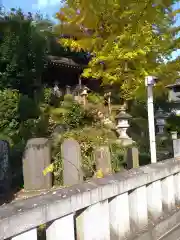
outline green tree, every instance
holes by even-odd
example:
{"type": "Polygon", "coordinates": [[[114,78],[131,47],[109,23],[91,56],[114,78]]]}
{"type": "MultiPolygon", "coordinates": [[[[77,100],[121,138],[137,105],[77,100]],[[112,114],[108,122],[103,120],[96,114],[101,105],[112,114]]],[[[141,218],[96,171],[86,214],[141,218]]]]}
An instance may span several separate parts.
{"type": "Polygon", "coordinates": [[[47,111],[48,105],[46,101],[47,92],[44,88],[41,78],[43,72],[46,67],[46,55],[48,51],[48,36],[51,34],[48,28],[51,24],[51,22],[45,19],[45,20],[38,14],[33,16],[30,12],[27,16],[20,10],[12,9],[10,13],[1,13],[1,23],[0,21],[1,28],[0,32],[1,36],[0,41],[0,96],[1,100],[0,109],[0,132],[3,138],[9,137],[9,140],[14,144],[25,141],[32,136],[45,136],[48,132],[48,116],[47,111]]]}
{"type": "Polygon", "coordinates": [[[21,93],[26,94],[31,97],[34,97],[35,92],[41,87],[41,76],[43,71],[46,66],[45,61],[45,57],[47,50],[47,44],[45,35],[40,34],[38,23],[40,23],[41,19],[39,15],[32,16],[32,14],[25,15],[21,10],[12,9],[10,13],[5,13],[3,18],[1,21],[1,30],[0,53],[0,89],[9,88],[18,89],[21,93]]]}
{"type": "Polygon", "coordinates": [[[57,32],[61,33],[61,37],[59,41],[64,47],[69,47],[73,50],[80,51],[84,50],[91,53],[91,60],[88,66],[83,72],[83,76],[90,77],[103,80],[103,84],[111,84],[118,83],[122,94],[123,98],[129,99],[135,96],[141,92],[145,76],[149,75],[157,75],[164,76],[163,72],[170,65],[164,64],[164,60],[169,60],[171,53],[174,49],[175,45],[175,34],[179,29],[173,28],[174,20],[174,16],[179,11],[173,12],[171,5],[178,1],[171,0],[153,1],[147,1],[135,2],[131,0],[109,0],[105,1],[101,0],[92,1],[82,0],[78,1],[70,0],[66,0],[64,6],[56,16],[61,22],[56,28],[57,32]]]}

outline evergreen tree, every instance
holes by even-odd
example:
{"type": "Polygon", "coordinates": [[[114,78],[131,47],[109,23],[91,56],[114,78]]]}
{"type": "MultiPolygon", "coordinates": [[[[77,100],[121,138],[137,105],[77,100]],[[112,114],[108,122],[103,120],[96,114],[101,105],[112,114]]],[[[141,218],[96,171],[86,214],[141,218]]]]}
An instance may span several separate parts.
{"type": "Polygon", "coordinates": [[[33,16],[30,12],[26,16],[20,9],[18,10],[12,9],[10,13],[5,13],[2,18],[0,23],[1,25],[0,57],[0,89],[10,88],[17,89],[22,93],[33,97],[36,90],[41,87],[41,75],[45,67],[45,58],[47,50],[47,45],[46,36],[41,33],[38,27],[38,23],[41,22],[41,18],[39,15],[33,16]]]}

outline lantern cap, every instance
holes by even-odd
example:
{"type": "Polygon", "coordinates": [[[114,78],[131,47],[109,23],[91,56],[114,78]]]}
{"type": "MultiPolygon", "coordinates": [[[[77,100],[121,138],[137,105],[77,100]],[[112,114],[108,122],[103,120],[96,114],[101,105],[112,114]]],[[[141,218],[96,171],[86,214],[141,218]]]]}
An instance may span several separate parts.
{"type": "Polygon", "coordinates": [[[90,91],[90,89],[85,85],[78,85],[80,84],[76,85],[76,88],[75,86],[74,91],[80,91],[85,90],[90,91]]]}
{"type": "Polygon", "coordinates": [[[84,85],[80,85],[78,84],[73,90],[73,94],[80,94],[85,90],[87,90],[88,93],[92,91],[88,88],[88,87],[84,85]]]}
{"type": "Polygon", "coordinates": [[[80,95],[87,95],[88,93],[89,91],[90,93],[90,89],[86,86],[84,86],[84,87],[80,89],[80,95]]]}
{"type": "Polygon", "coordinates": [[[123,107],[121,107],[119,112],[116,116],[115,119],[127,119],[127,120],[132,118],[132,116],[130,114],[126,113],[125,108],[123,107]]]}
{"type": "Polygon", "coordinates": [[[164,113],[164,111],[160,108],[159,108],[156,113],[155,115],[155,119],[166,119],[168,116],[168,114],[164,113]]]}

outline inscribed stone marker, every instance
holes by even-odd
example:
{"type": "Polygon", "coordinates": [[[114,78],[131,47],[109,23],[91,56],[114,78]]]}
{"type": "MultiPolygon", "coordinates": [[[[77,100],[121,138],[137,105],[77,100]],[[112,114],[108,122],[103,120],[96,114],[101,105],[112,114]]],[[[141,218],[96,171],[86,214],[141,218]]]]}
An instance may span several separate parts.
{"type": "Polygon", "coordinates": [[[7,194],[9,192],[11,184],[10,164],[9,163],[9,144],[8,142],[4,140],[0,140],[0,194],[7,194]]]}
{"type": "Polygon", "coordinates": [[[95,161],[96,165],[96,169],[97,171],[101,169],[103,174],[106,175],[111,173],[112,171],[111,161],[111,157],[110,153],[109,148],[108,146],[103,146],[96,148],[96,149],[94,153],[95,161]]]}
{"type": "Polygon", "coordinates": [[[52,175],[53,174],[49,173],[45,176],[43,174],[43,170],[51,164],[50,144],[48,139],[44,138],[34,138],[29,140],[28,140],[23,158],[23,167],[24,185],[24,189],[29,191],[32,190],[41,190],[50,189],[52,186],[52,175]]]}
{"type": "Polygon", "coordinates": [[[138,168],[139,166],[139,152],[137,148],[136,147],[132,147],[127,149],[126,157],[127,169],[138,168]]]}
{"type": "Polygon", "coordinates": [[[61,148],[62,152],[63,166],[64,166],[63,171],[63,182],[65,186],[68,185],[72,185],[77,184],[83,181],[83,176],[81,166],[81,151],[79,143],[76,140],[72,139],[66,139],[62,144],[61,148]]]}

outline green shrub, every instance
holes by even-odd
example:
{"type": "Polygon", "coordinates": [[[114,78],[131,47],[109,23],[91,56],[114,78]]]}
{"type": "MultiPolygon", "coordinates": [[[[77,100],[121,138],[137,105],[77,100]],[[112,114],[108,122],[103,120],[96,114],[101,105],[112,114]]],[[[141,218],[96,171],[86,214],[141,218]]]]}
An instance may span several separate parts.
{"type": "Polygon", "coordinates": [[[94,93],[89,93],[88,96],[87,100],[88,98],[88,102],[92,103],[93,104],[98,104],[103,103],[103,100],[104,98],[98,94],[94,93]]]}
{"type": "Polygon", "coordinates": [[[114,143],[116,139],[116,134],[110,130],[108,129],[103,128],[100,126],[88,126],[90,127],[86,127],[79,129],[74,129],[65,133],[62,135],[60,135],[58,139],[54,142],[53,149],[54,171],[55,183],[59,185],[59,184],[62,185],[62,168],[63,170],[62,162],[61,153],[60,151],[62,142],[67,138],[72,138],[78,141],[80,145],[81,150],[82,162],[82,168],[84,175],[85,179],[91,178],[94,175],[95,171],[95,165],[93,153],[95,149],[99,146],[106,145],[110,147],[111,154],[112,160],[112,167],[114,172],[115,172],[122,168],[123,160],[123,149],[118,145],[114,143]]]}
{"type": "Polygon", "coordinates": [[[20,123],[19,108],[18,110],[19,104],[20,95],[18,91],[6,89],[7,90],[1,90],[0,93],[0,138],[3,139],[8,139],[10,143],[11,143],[17,139],[15,138],[18,138],[20,123]]]}
{"type": "Polygon", "coordinates": [[[111,159],[112,168],[113,172],[118,172],[123,168],[125,167],[125,157],[124,159],[126,149],[115,142],[110,145],[111,159]]]}
{"type": "Polygon", "coordinates": [[[93,114],[82,106],[78,102],[74,101],[72,95],[69,94],[64,96],[64,100],[61,102],[60,102],[58,107],[52,107],[50,111],[51,118],[58,124],[63,124],[67,125],[69,129],[75,129],[84,126],[88,124],[92,124],[93,120],[94,122],[93,115],[93,114]]]}

